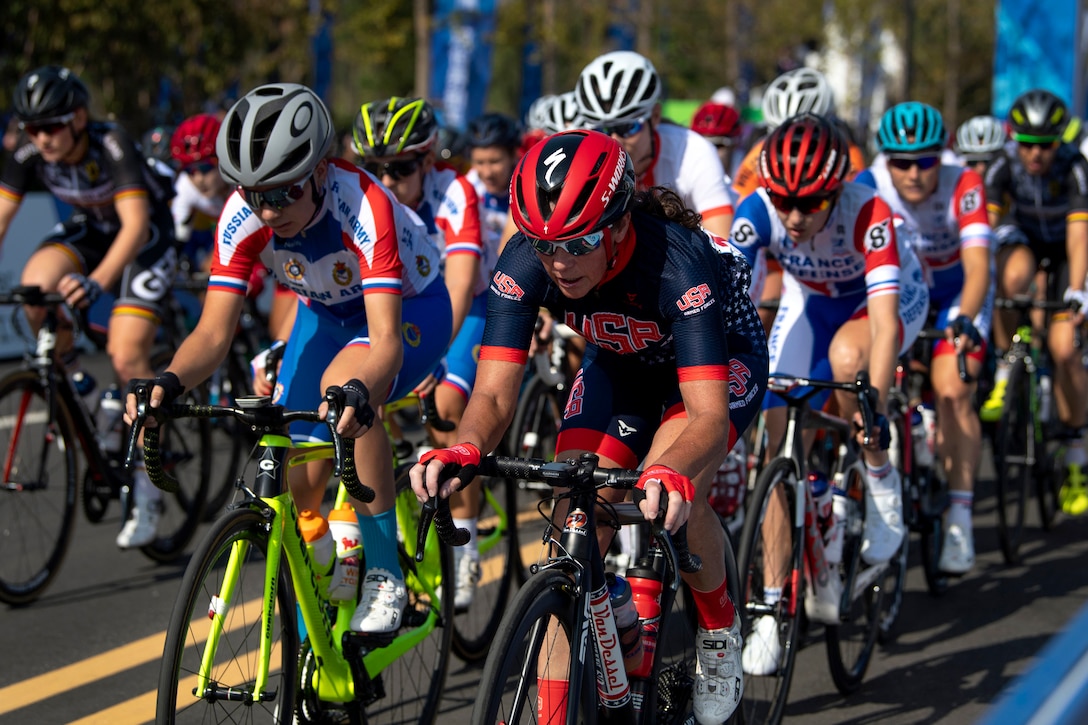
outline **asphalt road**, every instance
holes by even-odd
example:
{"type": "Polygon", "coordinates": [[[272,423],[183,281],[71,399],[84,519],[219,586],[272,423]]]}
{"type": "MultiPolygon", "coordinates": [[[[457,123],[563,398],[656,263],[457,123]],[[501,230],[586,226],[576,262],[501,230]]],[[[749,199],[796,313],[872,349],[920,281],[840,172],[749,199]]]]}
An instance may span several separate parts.
{"type": "MultiPolygon", "coordinates": [[[[1016,675],[1024,671],[1039,650],[1088,600],[1088,578],[1084,574],[1088,551],[1088,519],[1063,520],[1053,532],[1045,533],[1034,527],[1027,533],[1023,566],[1005,567],[998,548],[987,462],[976,503],[978,563],[974,571],[954,584],[941,599],[927,594],[915,551],[897,642],[878,650],[861,690],[846,700],[837,693],[827,671],[825,647],[818,628],[800,653],[786,722],[819,725],[825,723],[974,723],[1016,675]]],[[[138,552],[119,552],[112,542],[120,524],[116,501],[100,524],[77,520],[75,541],[55,582],[38,602],[22,609],[0,608],[0,725],[35,723],[106,723],[120,725],[151,722],[165,627],[184,565],[155,565],[138,552]]],[[[467,718],[479,682],[479,671],[453,660],[440,723],[467,718]]]]}

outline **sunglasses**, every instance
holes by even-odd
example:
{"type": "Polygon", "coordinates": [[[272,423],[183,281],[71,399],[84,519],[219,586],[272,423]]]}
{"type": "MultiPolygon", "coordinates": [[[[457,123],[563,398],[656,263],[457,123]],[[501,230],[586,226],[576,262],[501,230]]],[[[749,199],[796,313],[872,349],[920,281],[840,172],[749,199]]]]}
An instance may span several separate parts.
{"type": "Polygon", "coordinates": [[[422,163],[422,156],[416,156],[410,159],[389,161],[391,162],[364,161],[362,167],[371,174],[380,179],[384,176],[388,176],[394,180],[400,180],[416,172],[422,163]]]}
{"type": "Polygon", "coordinates": [[[780,212],[788,214],[795,209],[806,216],[821,212],[829,208],[833,199],[833,195],[820,195],[801,197],[793,197],[780,195],[772,193],[768,193],[772,205],[780,212]]]}
{"type": "Polygon", "coordinates": [[[70,113],[58,118],[45,120],[36,122],[26,122],[20,124],[23,130],[31,137],[35,137],[44,132],[48,135],[52,136],[58,133],[66,127],[74,118],[75,113],[70,113]]]}
{"type": "Polygon", "coordinates": [[[195,173],[198,174],[203,175],[211,173],[216,169],[216,165],[214,163],[207,161],[203,161],[190,164],[184,168],[185,172],[191,175],[195,173]]]}
{"type": "Polygon", "coordinates": [[[312,173],[299,183],[262,191],[246,189],[241,186],[237,187],[245,202],[255,211],[259,211],[265,205],[280,212],[303,198],[305,185],[312,178],[312,173]]]}
{"type": "Polygon", "coordinates": [[[530,243],[537,252],[546,256],[553,256],[557,250],[562,249],[572,256],[582,256],[596,250],[601,244],[604,235],[603,231],[598,231],[580,237],[562,242],[553,242],[527,237],[530,243]]]}
{"type": "Polygon", "coordinates": [[[888,156],[888,164],[898,170],[905,171],[916,165],[922,172],[933,168],[939,164],[941,160],[940,155],[932,155],[919,157],[907,156],[888,156]]]}
{"type": "Polygon", "coordinates": [[[629,138],[639,133],[648,120],[648,118],[643,118],[630,122],[598,126],[596,130],[607,135],[616,135],[622,138],[629,138]]]}
{"type": "Polygon", "coordinates": [[[1060,139],[1053,139],[1049,140],[1018,140],[1017,142],[1020,148],[1027,150],[1034,148],[1039,148],[1045,150],[1051,150],[1055,148],[1059,145],[1060,139]]]}

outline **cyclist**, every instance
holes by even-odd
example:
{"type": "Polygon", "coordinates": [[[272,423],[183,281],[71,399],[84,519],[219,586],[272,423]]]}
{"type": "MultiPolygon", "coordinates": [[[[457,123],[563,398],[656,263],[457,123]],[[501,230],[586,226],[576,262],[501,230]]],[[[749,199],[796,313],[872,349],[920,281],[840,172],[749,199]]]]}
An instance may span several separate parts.
{"type": "MultiPolygon", "coordinates": [[[[1075,146],[1060,142],[1069,114],[1065,104],[1051,92],[1035,88],[1019,96],[1012,105],[1008,118],[1016,151],[1001,154],[990,167],[985,178],[989,218],[998,243],[997,266],[998,297],[1024,295],[1032,288],[1052,299],[1061,294],[1064,301],[1082,309],[1088,306],[1085,278],[1088,270],[1088,163],[1075,146]],[[1007,223],[997,226],[1007,213],[1007,223]]],[[[1088,379],[1080,350],[1075,348],[1075,327],[1083,320],[1083,312],[1053,314],[1048,328],[1047,341],[1053,364],[1054,392],[1059,420],[1070,429],[1078,432],[1085,426],[1088,379]]],[[[994,343],[998,361],[993,392],[979,413],[986,422],[1000,419],[1009,372],[1002,359],[1016,325],[1015,312],[1002,311],[994,316],[994,343]]],[[[1079,515],[1088,510],[1085,465],[1088,461],[1080,436],[1069,440],[1066,450],[1066,471],[1060,497],[1065,512],[1079,515]]]]}
{"type": "MultiPolygon", "coordinates": [[[[439,128],[433,108],[427,100],[394,97],[364,104],[354,122],[355,147],[362,159],[362,166],[381,180],[403,204],[414,210],[425,223],[433,241],[444,255],[444,276],[453,308],[453,337],[446,358],[446,374],[433,390],[435,406],[440,417],[455,423],[459,421],[476,373],[475,354],[483,329],[486,306],[487,275],[481,275],[484,250],[481,243],[480,207],[476,191],[470,181],[450,166],[436,162],[434,147],[439,128]]],[[[479,500],[478,495],[455,502],[458,523],[470,532],[470,544],[455,550],[457,608],[469,606],[480,574],[475,515],[479,500]]],[[[452,444],[457,439],[445,440],[452,434],[432,431],[436,445],[452,444]]],[[[429,393],[434,381],[430,378],[421,391],[429,393]]]]}
{"type": "Polygon", "coordinates": [[[973,117],[964,122],[956,131],[955,150],[962,160],[962,164],[984,177],[989,166],[1003,150],[1008,140],[1004,122],[993,116],[984,115],[973,117]]]}
{"type": "Polygon", "coordinates": [[[221,120],[209,114],[199,114],[186,119],[176,128],[170,143],[171,158],[179,170],[174,185],[175,195],[171,203],[176,240],[183,245],[182,254],[199,267],[203,267],[213,246],[215,225],[231,189],[219,173],[215,147],[221,120]]]}
{"type": "Polygon", "coordinates": [[[175,131],[175,127],[171,125],[157,125],[146,131],[141,138],[140,149],[146,159],[151,162],[159,161],[167,165],[172,169],[177,170],[172,164],[171,151],[171,140],[175,131]]]}
{"type": "MultiPolygon", "coordinates": [[[[721,723],[730,716],[741,695],[739,620],[727,595],[723,560],[724,532],[706,502],[710,481],[722,457],[751,422],[765,389],[766,341],[746,289],[751,272],[737,254],[718,254],[710,236],[672,190],[661,189],[637,191],[632,160],[615,139],[593,131],[576,130],[555,134],[531,149],[514,170],[510,207],[520,231],[505,247],[493,276],[478,375],[460,430],[462,444],[427,453],[411,471],[413,488],[421,498],[438,490],[438,474],[448,464],[459,468],[459,476],[441,486],[443,497],[470,481],[483,451],[491,451],[512,419],[539,307],[544,306],[588,340],[587,351],[573,385],[559,435],[557,458],[566,459],[587,450],[600,456],[602,465],[632,468],[646,461],[639,485],[647,493],[642,509],[650,520],[667,493],[666,527],[673,532],[687,519],[691,549],[703,557],[703,571],[685,577],[694,594],[699,622],[695,710],[699,723],[721,723]]],[[[564,708],[565,682],[541,684],[541,720],[564,708]]],[[[611,528],[600,542],[606,550],[611,528]]]]}
{"type": "Polygon", "coordinates": [[[724,171],[728,176],[733,170],[733,152],[741,138],[742,130],[740,115],[733,106],[708,100],[698,108],[691,119],[691,129],[703,136],[715,146],[724,171]]]}
{"type": "Polygon", "coordinates": [[[936,405],[939,452],[950,491],[951,504],[947,517],[939,568],[949,574],[962,575],[974,566],[972,515],[974,483],[981,457],[981,426],[972,399],[977,385],[960,380],[956,352],[966,350],[968,373],[976,380],[982,368],[984,348],[993,314],[990,246],[992,234],[987,218],[982,177],[958,165],[942,165],[941,154],[948,135],[941,115],[934,107],[913,101],[893,106],[883,115],[878,132],[878,145],[886,162],[862,172],[855,181],[874,187],[894,212],[900,234],[906,230],[921,261],[929,289],[930,307],[937,328],[945,328],[945,339],[934,345],[930,374],[936,405]]]}
{"type": "MultiPolygon", "coordinates": [[[[26,263],[20,283],[64,294],[72,307],[87,308],[107,290],[116,296],[107,327],[107,351],[119,384],[151,375],[150,354],[159,323],[159,314],[177,265],[169,203],[171,182],[153,171],[127,133],[115,124],[92,121],[88,112],[89,91],[73,71],[61,66],[44,66],[22,76],[14,93],[14,110],[29,141],[8,158],[0,177],[0,238],[2,242],[29,186],[39,179],[54,196],[73,207],[73,214],[47,237],[26,263]]],[[[161,512],[161,492],[151,484],[139,462],[133,472],[133,507],[115,541],[120,548],[140,547],[153,541],[161,512]]],[[[58,347],[67,357],[70,369],[78,366],[69,336],[58,347]]],[[[36,330],[42,322],[45,310],[27,307],[27,317],[36,330]]]]}
{"type": "MultiPolygon", "coordinates": [[[[371,427],[373,408],[410,392],[437,365],[450,339],[450,300],[438,273],[439,255],[418,219],[369,174],[332,155],[336,135],[327,109],[312,89],[296,84],[270,84],[254,88],[228,110],[216,142],[220,173],[236,188],[220,215],[210,281],[200,321],[178,350],[165,373],[154,379],[151,406],[163,405],[209,377],[226,356],[242,308],[249,275],[254,265],[265,264],[299,299],[275,392],[275,401],[293,409],[311,407],[329,385],[343,385],[348,409],[337,427],[341,434],[355,439],[355,458],[360,480],[375,490],[377,498],[368,505],[353,501],[359,516],[367,567],[358,606],[349,624],[354,631],[387,632],[398,629],[407,597],[397,556],[392,453],[383,427],[371,427]]],[[[297,508],[319,510],[331,469],[327,460],[299,467],[289,483],[297,508]]],[[[292,424],[291,437],[297,442],[329,440],[325,423],[292,424]]],[[[135,414],[135,397],[127,396],[127,417],[135,414]]]]}
{"type": "Polygon", "coordinates": [[[687,206],[701,215],[704,228],[722,238],[727,238],[734,210],[724,170],[712,145],[697,133],[674,124],[662,122],[660,101],[662,94],[662,82],[653,64],[646,57],[631,51],[614,51],[600,56],[588,64],[580,74],[575,91],[583,127],[608,133],[621,143],[634,164],[637,182],[640,188],[659,186],[673,189],[687,206]]]}
{"type": "MultiPolygon", "coordinates": [[[[898,244],[891,209],[871,188],[845,181],[849,154],[844,138],[827,118],[804,113],[785,122],[767,137],[760,155],[761,189],[740,203],[730,240],[754,266],[765,249],[776,253],[783,267],[783,294],[769,340],[771,372],[821,379],[853,380],[859,369],[869,369],[873,388],[879,393],[878,414],[884,411],[898,356],[907,350],[925,321],[928,296],[917,259],[907,246],[898,244]]],[[[866,473],[866,509],[862,559],[871,564],[886,562],[899,547],[905,532],[901,511],[901,481],[888,456],[888,427],[883,415],[879,415],[879,441],[863,449],[866,473]]],[[[777,666],[780,645],[772,617],[764,617],[755,623],[744,653],[744,668],[750,674],[769,674],[777,666]]],[[[763,402],[770,451],[782,439],[785,426],[785,402],[772,393],[763,402]]],[[[832,624],[838,621],[839,593],[831,586],[816,588],[822,611],[808,613],[832,624]]],[[[856,417],[856,397],[836,392],[839,412],[856,417]]],[[[781,589],[767,588],[768,605],[777,604],[781,589]]],[[[769,516],[764,535],[774,537],[774,522],[785,523],[769,516]]],[[[816,395],[811,403],[819,408],[827,397],[816,395]]]]}

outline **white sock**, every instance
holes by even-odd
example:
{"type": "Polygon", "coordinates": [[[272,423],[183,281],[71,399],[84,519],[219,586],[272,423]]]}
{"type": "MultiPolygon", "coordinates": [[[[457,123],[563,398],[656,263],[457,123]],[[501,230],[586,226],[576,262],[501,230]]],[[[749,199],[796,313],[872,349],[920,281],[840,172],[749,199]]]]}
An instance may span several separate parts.
{"type": "Polygon", "coordinates": [[[469,541],[464,545],[468,554],[473,555],[478,554],[477,525],[477,519],[473,518],[468,519],[453,517],[453,523],[457,527],[466,529],[469,533],[469,541]]]}

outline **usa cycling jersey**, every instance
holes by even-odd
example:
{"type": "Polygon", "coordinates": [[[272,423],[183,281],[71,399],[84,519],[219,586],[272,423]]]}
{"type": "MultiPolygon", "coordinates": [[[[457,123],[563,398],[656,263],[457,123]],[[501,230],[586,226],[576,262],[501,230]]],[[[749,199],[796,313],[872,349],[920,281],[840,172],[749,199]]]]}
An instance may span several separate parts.
{"type": "Polygon", "coordinates": [[[999,154],[987,171],[985,178],[986,197],[989,211],[999,215],[1009,213],[1012,221],[1025,234],[1032,245],[1060,244],[1065,242],[1067,221],[1088,220],[1088,162],[1073,144],[1062,144],[1057,150],[1052,164],[1046,174],[1039,176],[1030,176],[1014,150],[999,154]]]}
{"type": "Polygon", "coordinates": [[[424,222],[433,241],[441,251],[443,259],[448,255],[469,254],[478,258],[482,257],[480,215],[476,191],[464,176],[460,175],[453,167],[441,163],[435,165],[422,179],[422,199],[414,210],[424,222]]]}
{"type": "Polygon", "coordinates": [[[236,192],[230,196],[220,217],[209,287],[244,294],[254,264],[264,264],[287,289],[291,290],[322,317],[337,322],[365,317],[362,299],[365,294],[380,292],[415,296],[439,279],[440,254],[417,216],[401,204],[373,176],[343,160],[331,159],[321,206],[310,225],[296,236],[286,239],[276,236],[236,192]]]}
{"type": "Polygon", "coordinates": [[[490,277],[498,258],[498,253],[509,212],[509,193],[494,195],[488,192],[475,169],[471,169],[466,175],[467,180],[473,185],[479,200],[482,252],[480,267],[481,281],[474,293],[478,294],[487,291],[490,277]]]}
{"type": "Polygon", "coordinates": [[[768,250],[775,255],[785,272],[813,291],[828,297],[873,297],[883,294],[899,293],[900,251],[896,242],[892,213],[887,204],[869,187],[847,182],[824,227],[810,241],[799,244],[790,239],[765,190],[761,188],[742,202],[734,219],[730,240],[744,255],[753,269],[757,266],[762,250],[768,250]]]}
{"type": "Polygon", "coordinates": [[[733,213],[734,207],[721,164],[714,146],[698,133],[671,123],[662,123],[654,127],[653,142],[654,158],[650,167],[637,181],[640,188],[663,186],[675,191],[683,200],[685,206],[700,213],[704,221],[714,217],[733,213]]]}
{"type": "Polygon", "coordinates": [[[886,165],[872,166],[860,174],[855,181],[875,189],[891,208],[896,219],[912,231],[912,245],[927,271],[939,273],[943,270],[959,266],[961,250],[974,247],[990,248],[992,233],[988,220],[982,179],[976,172],[956,166],[941,165],[937,187],[927,199],[919,204],[913,204],[903,201],[893,183],[886,165]]]}
{"type": "Polygon", "coordinates": [[[94,122],[87,126],[88,147],[84,157],[76,164],[45,162],[34,144],[29,141],[11,154],[0,173],[0,197],[19,204],[36,175],[57,199],[75,208],[75,216],[97,231],[100,237],[111,241],[122,225],[116,211],[115,201],[128,198],[146,198],[150,206],[153,223],[170,218],[168,202],[173,193],[170,180],[157,175],[146,162],[134,143],[123,129],[113,124],[94,122]]]}

